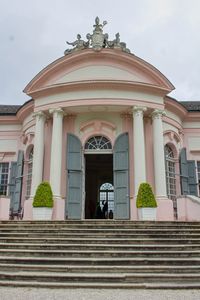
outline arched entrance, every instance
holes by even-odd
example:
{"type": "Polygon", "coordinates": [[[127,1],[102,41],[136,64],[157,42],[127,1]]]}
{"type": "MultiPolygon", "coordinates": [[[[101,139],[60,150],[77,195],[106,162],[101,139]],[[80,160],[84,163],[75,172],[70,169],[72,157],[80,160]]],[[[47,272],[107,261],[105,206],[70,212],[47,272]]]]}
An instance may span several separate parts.
{"type": "Polygon", "coordinates": [[[89,139],[86,143],[84,148],[85,168],[85,218],[88,219],[100,218],[99,209],[102,203],[101,202],[99,193],[101,185],[106,182],[110,182],[113,183],[113,160],[112,145],[110,141],[106,137],[98,135],[99,136],[94,136],[89,139]]]}
{"type": "Polygon", "coordinates": [[[101,213],[102,211],[101,218],[106,219],[112,219],[114,215],[114,188],[113,184],[106,182],[100,186],[100,189],[99,194],[101,213]]]}
{"type": "Polygon", "coordinates": [[[113,217],[116,219],[129,219],[130,204],[129,187],[129,163],[128,154],[129,150],[128,139],[128,133],[124,133],[117,137],[113,149],[111,143],[108,138],[99,135],[91,137],[85,144],[84,149],[83,150],[80,139],[72,134],[68,134],[67,141],[67,186],[66,209],[66,218],[73,219],[92,219],[97,218],[97,212],[102,203],[100,203],[100,188],[103,184],[108,182],[114,186],[114,201],[113,217]]]}

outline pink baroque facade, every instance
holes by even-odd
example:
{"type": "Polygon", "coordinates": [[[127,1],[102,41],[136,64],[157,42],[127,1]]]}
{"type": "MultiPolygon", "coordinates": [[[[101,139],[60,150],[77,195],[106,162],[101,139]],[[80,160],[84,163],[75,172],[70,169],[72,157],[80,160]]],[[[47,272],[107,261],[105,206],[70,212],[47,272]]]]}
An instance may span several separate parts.
{"type": "Polygon", "coordinates": [[[64,56],[49,65],[37,74],[23,91],[32,98],[22,106],[0,105],[0,220],[21,217],[25,220],[32,220],[32,202],[37,186],[43,181],[50,181],[54,197],[53,220],[74,219],[90,219],[97,218],[97,206],[102,207],[102,202],[108,201],[108,214],[116,219],[126,219],[137,220],[136,197],[140,183],[149,181],[158,201],[157,221],[168,220],[195,221],[200,220],[200,102],[179,102],[167,95],[175,88],[167,78],[153,66],[131,53],[119,39],[119,34],[114,41],[108,41],[108,36],[103,33],[103,26],[97,21],[92,35],[87,36],[88,42],[79,39],[71,44],[74,48],[66,50],[64,56]]]}

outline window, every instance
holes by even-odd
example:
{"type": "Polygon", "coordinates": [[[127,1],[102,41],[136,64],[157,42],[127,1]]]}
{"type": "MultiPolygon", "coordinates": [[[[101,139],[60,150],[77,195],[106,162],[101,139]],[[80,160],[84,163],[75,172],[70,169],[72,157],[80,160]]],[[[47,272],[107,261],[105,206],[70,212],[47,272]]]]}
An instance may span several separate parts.
{"type": "Polygon", "coordinates": [[[8,185],[8,179],[9,167],[9,163],[0,163],[0,195],[7,195],[8,185]]]}
{"type": "Polygon", "coordinates": [[[33,148],[32,148],[29,154],[28,160],[27,173],[26,189],[26,198],[29,198],[31,193],[31,188],[32,178],[32,174],[33,158],[33,148]]]}
{"type": "Polygon", "coordinates": [[[95,136],[91,138],[90,138],[85,145],[85,149],[88,150],[99,150],[108,149],[112,149],[112,147],[111,143],[106,137],[102,136],[95,136]]]}
{"type": "Polygon", "coordinates": [[[176,175],[175,160],[173,151],[169,145],[166,145],[165,148],[165,155],[166,173],[166,178],[167,192],[168,198],[172,200],[173,201],[174,211],[175,217],[177,217],[177,213],[176,194],[176,175]]]}
{"type": "Polygon", "coordinates": [[[200,161],[197,161],[197,172],[198,180],[199,194],[199,198],[200,196],[200,161]]]}
{"type": "Polygon", "coordinates": [[[110,215],[111,213],[113,216],[114,210],[114,188],[112,184],[110,183],[105,183],[101,185],[100,190],[100,206],[103,212],[103,207],[106,201],[108,205],[108,207],[105,213],[105,218],[111,218],[110,215]]]}

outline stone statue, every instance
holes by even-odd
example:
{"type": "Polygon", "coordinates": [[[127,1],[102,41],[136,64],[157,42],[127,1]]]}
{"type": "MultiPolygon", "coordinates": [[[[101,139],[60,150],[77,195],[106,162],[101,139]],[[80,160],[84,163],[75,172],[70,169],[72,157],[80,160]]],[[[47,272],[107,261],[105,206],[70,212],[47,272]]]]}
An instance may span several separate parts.
{"type": "Polygon", "coordinates": [[[77,38],[78,39],[73,42],[67,42],[67,44],[73,46],[74,48],[65,50],[64,54],[67,55],[75,51],[79,50],[83,50],[89,48],[93,48],[93,50],[98,51],[99,51],[103,48],[111,48],[118,49],[125,52],[130,53],[130,49],[126,48],[126,43],[122,42],[120,42],[120,36],[118,32],[115,36],[115,38],[112,42],[108,40],[108,35],[107,33],[103,34],[103,28],[107,23],[107,21],[103,21],[102,25],[100,22],[99,16],[95,18],[95,23],[93,26],[93,33],[91,34],[89,33],[86,35],[87,41],[82,40],[80,34],[77,34],[77,38]]]}
{"type": "Polygon", "coordinates": [[[113,41],[108,41],[108,47],[111,48],[117,48],[128,53],[130,53],[130,51],[127,47],[126,49],[126,43],[122,42],[120,42],[120,34],[118,33],[116,33],[115,38],[113,41]]]}
{"type": "Polygon", "coordinates": [[[88,48],[89,44],[89,42],[85,42],[85,41],[81,39],[81,35],[79,34],[77,34],[77,40],[76,40],[73,42],[72,43],[68,42],[66,43],[69,45],[75,46],[74,47],[74,51],[75,49],[77,50],[81,50],[87,48],[88,48]]]}
{"type": "Polygon", "coordinates": [[[93,34],[89,34],[88,32],[87,36],[86,36],[89,41],[91,41],[91,45],[94,50],[96,51],[100,51],[101,49],[106,47],[106,42],[108,39],[108,34],[103,34],[103,28],[107,23],[107,21],[103,21],[103,24],[100,24],[100,22],[99,17],[96,17],[95,20],[95,24],[92,26],[94,27],[93,34]]]}
{"type": "Polygon", "coordinates": [[[107,21],[103,21],[103,24],[100,24],[100,21],[98,15],[95,19],[95,24],[93,25],[94,29],[93,33],[96,32],[96,33],[99,32],[103,32],[103,28],[107,23],[107,21]]]}
{"type": "Polygon", "coordinates": [[[81,50],[85,49],[89,47],[89,41],[87,41],[87,42],[81,39],[81,35],[79,34],[77,34],[77,40],[76,40],[73,42],[67,42],[69,41],[65,42],[69,45],[71,45],[75,47],[72,49],[66,49],[64,53],[66,55],[74,51],[81,50]]]}

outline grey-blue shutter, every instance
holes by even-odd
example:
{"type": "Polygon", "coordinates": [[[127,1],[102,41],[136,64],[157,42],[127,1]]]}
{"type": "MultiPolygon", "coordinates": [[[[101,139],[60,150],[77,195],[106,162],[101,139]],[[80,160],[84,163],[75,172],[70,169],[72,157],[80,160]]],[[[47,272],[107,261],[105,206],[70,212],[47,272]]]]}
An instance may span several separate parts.
{"type": "Polygon", "coordinates": [[[74,135],[72,134],[68,134],[67,137],[67,166],[68,178],[66,210],[66,216],[70,219],[81,219],[82,197],[82,149],[80,140],[74,135]]]}
{"type": "Polygon", "coordinates": [[[188,167],[189,183],[189,195],[193,195],[198,196],[197,183],[196,172],[196,168],[195,161],[193,160],[189,160],[187,161],[188,163],[188,167]]]}
{"type": "Polygon", "coordinates": [[[23,170],[23,156],[24,158],[23,152],[24,151],[20,150],[18,152],[17,164],[16,171],[16,182],[14,194],[13,209],[13,213],[18,213],[20,211],[21,207],[21,194],[22,188],[23,170]]]}
{"type": "Polygon", "coordinates": [[[117,219],[129,219],[130,215],[130,208],[129,185],[129,148],[128,133],[124,133],[119,136],[116,140],[114,147],[114,158],[113,162],[114,174],[114,218],[117,219]]]}
{"type": "Polygon", "coordinates": [[[186,195],[189,194],[189,183],[188,166],[186,152],[186,148],[182,148],[180,154],[179,160],[180,164],[180,173],[181,191],[182,195],[186,195]]]}
{"type": "Polygon", "coordinates": [[[16,182],[16,176],[17,166],[17,162],[11,162],[10,172],[9,181],[9,185],[8,183],[9,189],[10,205],[10,209],[11,213],[13,211],[14,203],[15,192],[16,182]]]}

